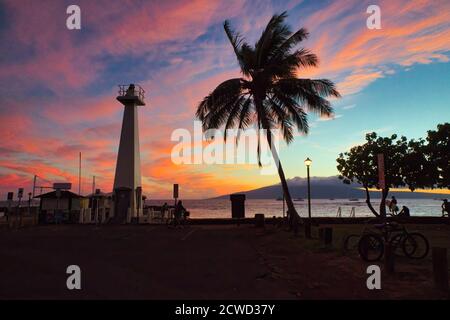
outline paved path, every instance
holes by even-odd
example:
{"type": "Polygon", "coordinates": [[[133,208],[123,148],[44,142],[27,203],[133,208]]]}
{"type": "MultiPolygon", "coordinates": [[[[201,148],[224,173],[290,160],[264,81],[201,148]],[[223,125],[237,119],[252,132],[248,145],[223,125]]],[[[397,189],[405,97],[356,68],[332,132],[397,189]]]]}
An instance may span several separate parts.
{"type": "Polygon", "coordinates": [[[195,226],[183,229],[168,229],[164,227],[132,226],[107,226],[98,228],[93,226],[48,226],[15,231],[0,230],[0,299],[30,298],[34,299],[51,298],[102,298],[186,299],[257,298],[296,298],[286,291],[282,283],[273,279],[259,279],[268,272],[267,267],[260,263],[258,254],[251,243],[252,233],[248,227],[240,228],[233,226],[195,226]],[[79,265],[82,272],[82,291],[70,291],[66,289],[66,267],[73,264],[79,265]]]}
{"type": "Polygon", "coordinates": [[[382,277],[382,290],[368,290],[366,286],[367,266],[359,258],[343,256],[336,250],[317,250],[317,240],[299,239],[270,225],[264,230],[248,226],[213,226],[209,225],[193,226],[182,229],[169,229],[164,226],[105,226],[99,227],[82,225],[66,226],[62,225],[27,228],[16,230],[0,229],[0,299],[190,299],[354,299],[443,298],[432,290],[431,274],[427,263],[409,265],[406,261],[399,263],[397,276],[382,277]],[[82,272],[82,290],[69,291],[66,287],[66,268],[70,265],[79,265],[82,272]]]}

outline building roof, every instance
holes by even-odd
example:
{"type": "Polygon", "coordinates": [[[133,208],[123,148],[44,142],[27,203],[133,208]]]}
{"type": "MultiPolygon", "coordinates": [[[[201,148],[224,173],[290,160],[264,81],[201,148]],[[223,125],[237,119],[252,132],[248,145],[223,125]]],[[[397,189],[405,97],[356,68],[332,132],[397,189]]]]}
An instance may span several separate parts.
{"type": "MultiPolygon", "coordinates": [[[[65,190],[61,190],[61,194],[60,198],[85,198],[85,197],[74,193],[70,191],[65,190]]],[[[35,196],[35,198],[40,198],[44,199],[48,198],[52,198],[56,199],[57,197],[56,195],[56,191],[52,191],[41,195],[35,196]]]]}

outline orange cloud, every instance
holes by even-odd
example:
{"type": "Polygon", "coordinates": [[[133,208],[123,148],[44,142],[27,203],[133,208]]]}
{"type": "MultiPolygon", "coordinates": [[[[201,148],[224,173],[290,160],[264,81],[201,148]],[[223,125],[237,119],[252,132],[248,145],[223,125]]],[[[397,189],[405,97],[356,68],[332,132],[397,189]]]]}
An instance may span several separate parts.
{"type": "MultiPolygon", "coordinates": [[[[219,166],[176,166],[169,160],[172,143],[169,136],[174,129],[183,127],[191,131],[196,104],[223,80],[240,76],[238,66],[220,25],[223,20],[230,18],[236,20],[236,27],[246,33],[259,35],[261,29],[274,10],[272,3],[257,8],[238,0],[225,1],[207,0],[153,2],[143,1],[80,1],[85,29],[78,33],[65,30],[65,3],[60,1],[24,2],[11,0],[3,2],[12,22],[4,33],[13,40],[5,41],[6,56],[18,53],[17,58],[1,64],[0,80],[9,91],[2,91],[0,160],[1,188],[15,186],[36,173],[50,179],[67,179],[77,182],[77,157],[79,151],[83,152],[83,190],[90,190],[91,175],[97,175],[97,185],[106,190],[111,190],[123,108],[114,98],[116,94],[115,79],[110,79],[112,69],[119,68],[115,76],[138,80],[148,91],[148,105],[140,109],[140,132],[144,187],[150,195],[168,196],[174,181],[182,183],[185,194],[196,198],[251,188],[275,182],[277,177],[259,177],[256,168],[219,166]],[[116,66],[116,59],[122,62],[142,60],[145,66],[130,74],[116,66]],[[199,41],[209,28],[216,28],[221,34],[219,39],[199,41]],[[163,66],[154,70],[152,63],[161,61],[163,66]]],[[[329,2],[302,21],[291,17],[295,27],[304,26],[310,30],[310,38],[304,45],[320,56],[320,68],[301,70],[300,77],[327,77],[336,81],[341,92],[347,95],[358,92],[377,79],[389,76],[394,70],[415,64],[449,60],[450,42],[450,1],[378,1],[382,11],[382,30],[368,30],[365,26],[367,1],[346,0],[329,2]]],[[[295,7],[300,1],[290,1],[285,8],[295,7]]]]}

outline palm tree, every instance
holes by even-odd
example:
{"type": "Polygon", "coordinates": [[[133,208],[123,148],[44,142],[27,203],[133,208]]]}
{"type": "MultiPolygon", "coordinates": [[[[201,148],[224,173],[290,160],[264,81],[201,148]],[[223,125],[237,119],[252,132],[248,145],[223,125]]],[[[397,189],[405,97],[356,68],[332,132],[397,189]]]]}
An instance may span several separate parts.
{"type": "MultiPolygon", "coordinates": [[[[311,111],[323,116],[332,116],[333,110],[329,101],[324,98],[331,96],[341,97],[332,81],[325,79],[314,80],[297,78],[296,74],[300,68],[313,67],[318,66],[318,57],[305,48],[296,48],[299,43],[308,37],[307,29],[302,28],[293,33],[285,21],[287,12],[272,17],[259,39],[254,46],[249,45],[240,34],[232,30],[228,21],[224,21],[225,32],[232,46],[241,70],[242,77],[227,80],[219,85],[198,104],[196,115],[202,122],[204,130],[221,128],[228,129],[235,127],[242,129],[254,125],[258,131],[264,129],[268,143],[275,161],[288,208],[288,215],[290,222],[296,226],[300,218],[294,206],[276,148],[272,145],[273,137],[272,129],[280,129],[284,139],[287,144],[293,141],[295,128],[302,133],[308,133],[308,124],[306,111],[311,111]]],[[[258,161],[260,166],[260,149],[258,144],[258,161]]]]}

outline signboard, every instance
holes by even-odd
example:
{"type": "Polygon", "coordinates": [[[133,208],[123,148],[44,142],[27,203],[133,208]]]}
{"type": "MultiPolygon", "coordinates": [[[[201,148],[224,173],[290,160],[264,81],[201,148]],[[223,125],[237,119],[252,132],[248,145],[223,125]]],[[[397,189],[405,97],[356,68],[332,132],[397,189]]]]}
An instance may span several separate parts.
{"type": "Polygon", "coordinates": [[[53,189],[58,190],[56,189],[65,190],[70,190],[72,186],[72,184],[71,183],[67,183],[63,182],[65,183],[53,183],[53,189]]]}
{"type": "Polygon", "coordinates": [[[13,192],[8,192],[7,199],[8,200],[13,200],[13,192]]]}
{"type": "Polygon", "coordinates": [[[174,184],[173,187],[173,197],[174,199],[178,199],[179,195],[179,186],[178,184],[174,184]]]}
{"type": "Polygon", "coordinates": [[[18,197],[20,200],[23,196],[24,189],[23,188],[19,188],[18,191],[18,197]]]}
{"type": "Polygon", "coordinates": [[[385,171],[384,154],[379,154],[377,155],[378,161],[378,186],[379,188],[384,190],[385,188],[385,171]]]}

